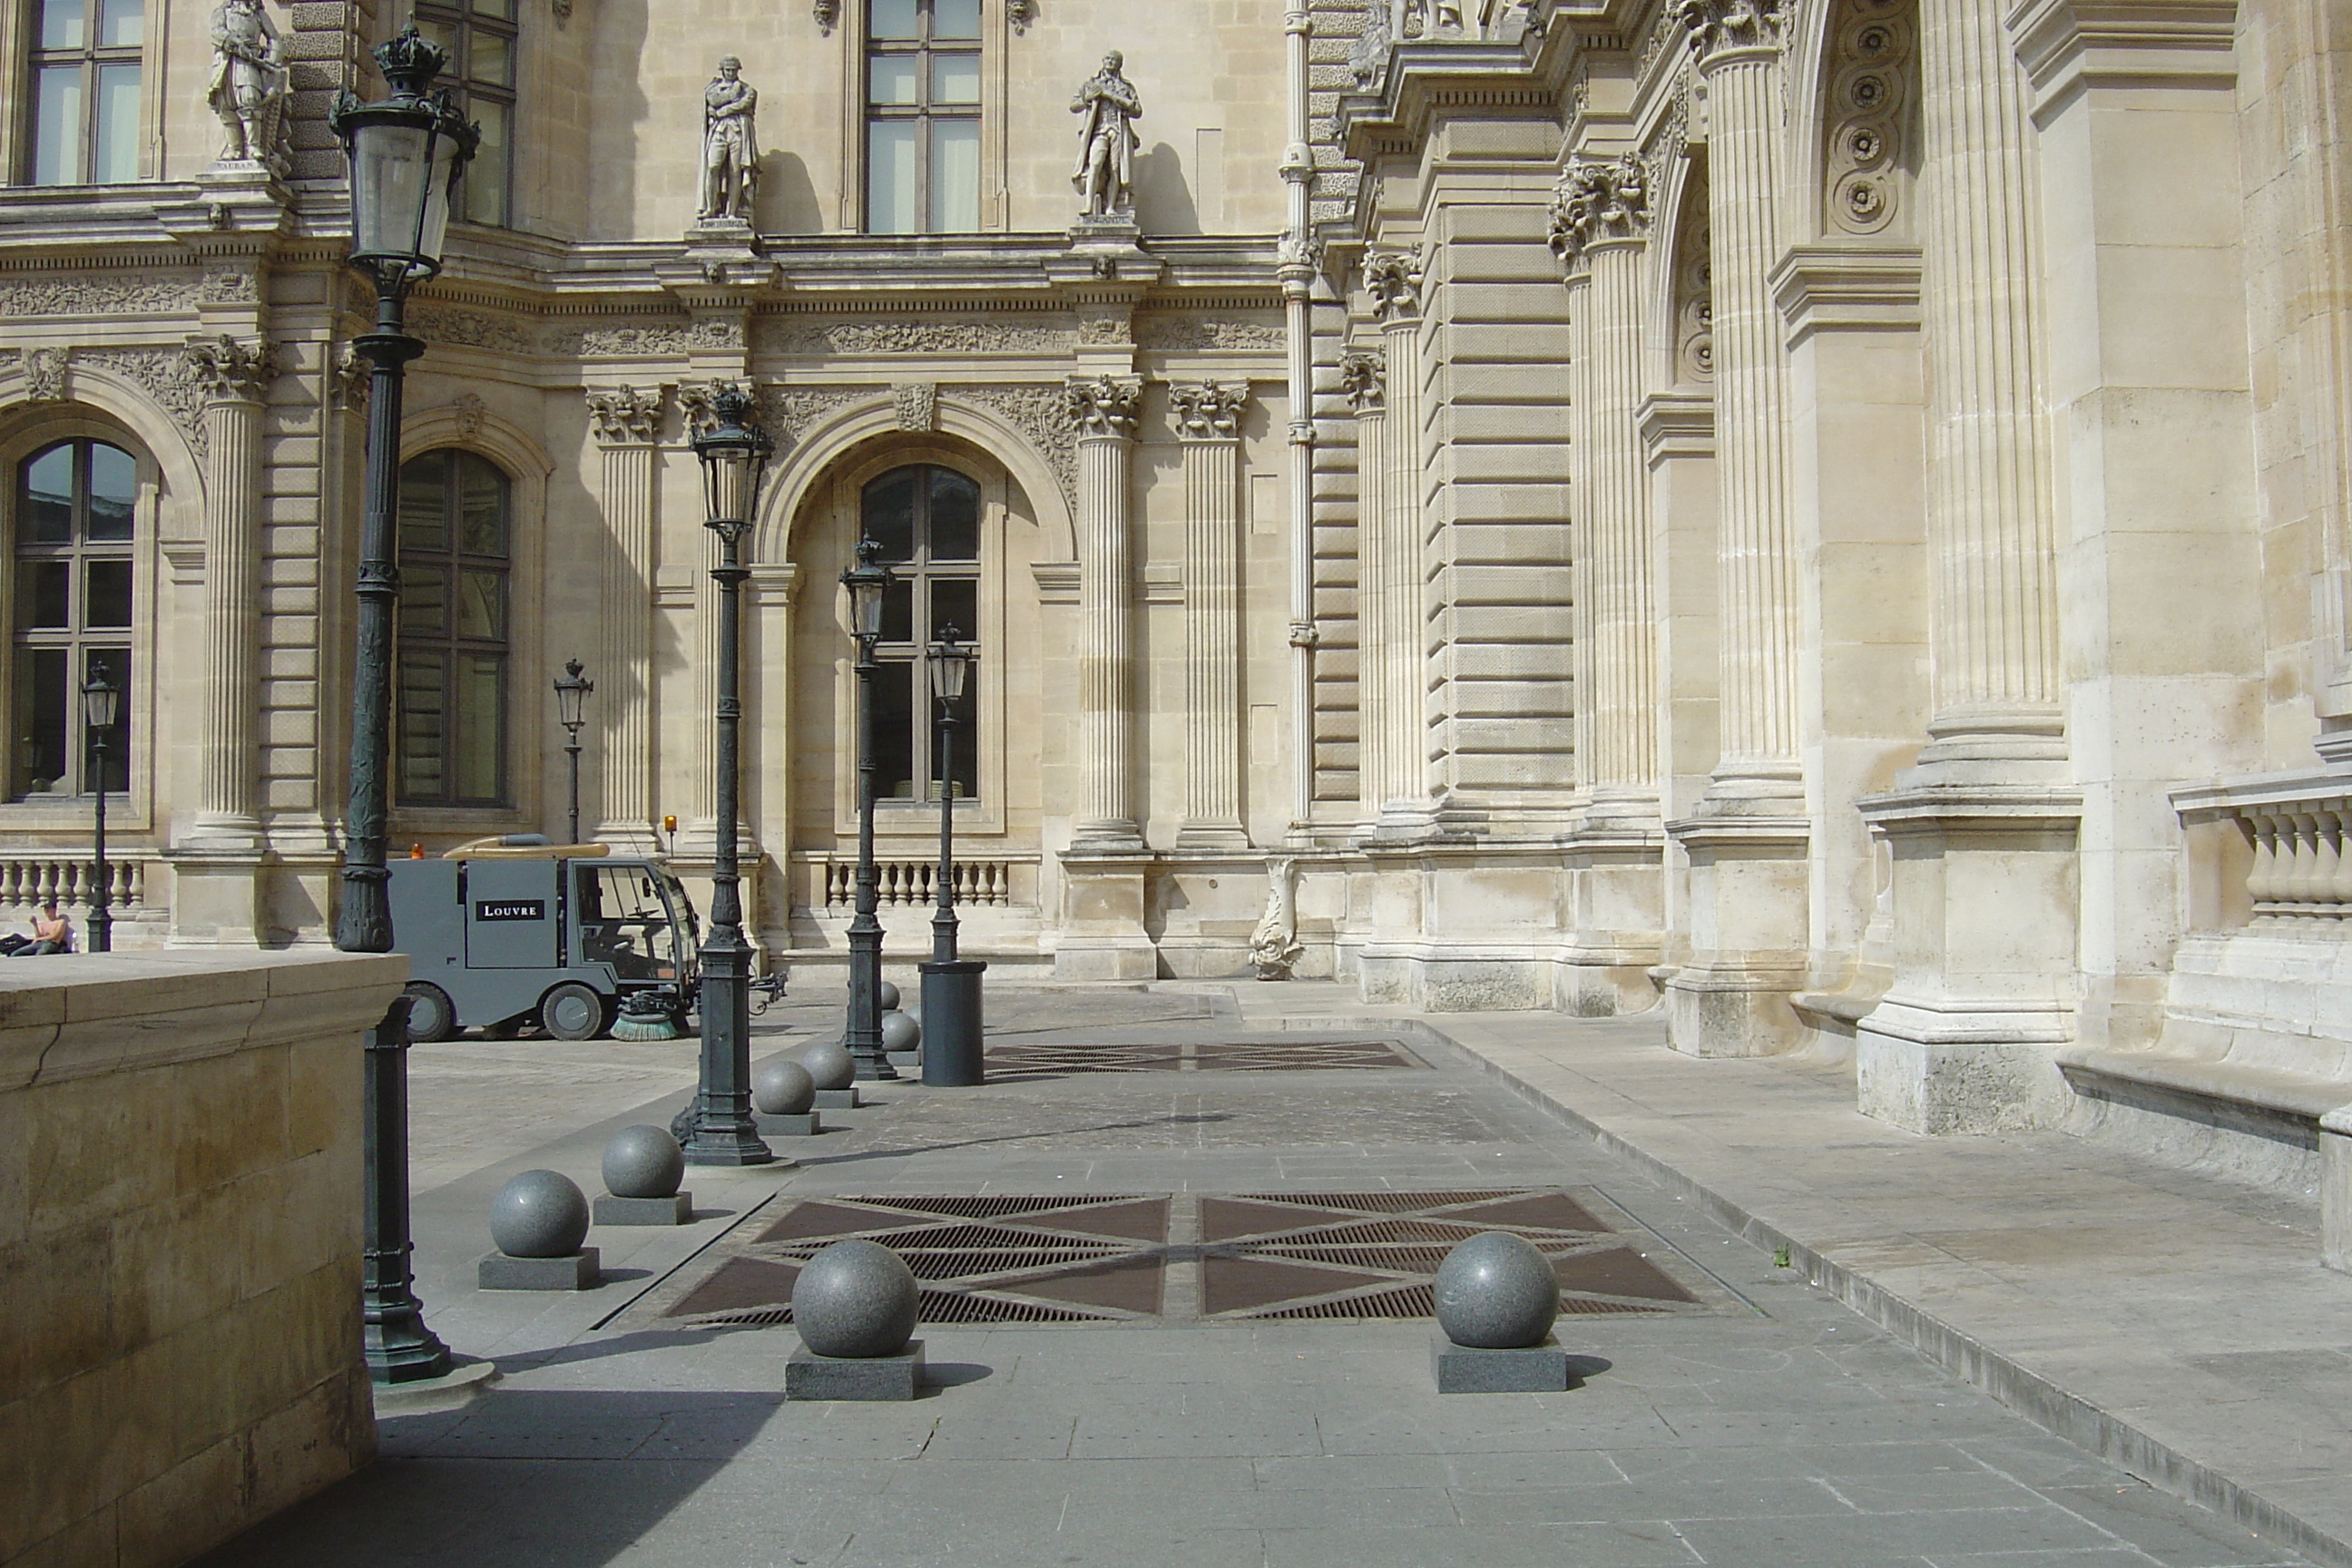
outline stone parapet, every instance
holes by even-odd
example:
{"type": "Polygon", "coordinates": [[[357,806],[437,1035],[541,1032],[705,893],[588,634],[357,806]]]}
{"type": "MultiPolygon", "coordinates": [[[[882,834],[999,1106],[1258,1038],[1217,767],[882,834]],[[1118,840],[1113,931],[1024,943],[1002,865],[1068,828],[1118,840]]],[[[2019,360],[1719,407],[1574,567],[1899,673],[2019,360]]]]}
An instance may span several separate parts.
{"type": "Polygon", "coordinates": [[[133,1568],[180,1563],[367,1463],[375,1442],[361,1345],[362,1027],[378,1021],[407,977],[406,958],[327,952],[176,952],[50,957],[0,974],[0,1281],[9,1317],[0,1388],[0,1561],[101,1563],[133,1568]]]}

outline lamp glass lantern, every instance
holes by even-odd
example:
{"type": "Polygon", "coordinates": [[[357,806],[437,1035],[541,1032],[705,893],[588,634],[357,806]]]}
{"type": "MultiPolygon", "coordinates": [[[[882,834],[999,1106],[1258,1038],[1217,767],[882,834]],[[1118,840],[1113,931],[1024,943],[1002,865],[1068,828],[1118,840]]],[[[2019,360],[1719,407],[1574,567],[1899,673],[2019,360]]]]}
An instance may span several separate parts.
{"type": "Polygon", "coordinates": [[[961,701],[972,665],[977,661],[978,650],[974,645],[961,640],[959,629],[951,624],[942,628],[940,640],[930,645],[928,651],[930,684],[934,699],[950,707],[961,701]]]}
{"type": "Polygon", "coordinates": [[[773,449],[772,438],[751,424],[751,398],[739,388],[729,384],[719,391],[712,403],[715,426],[695,437],[692,444],[705,478],[706,524],[727,540],[739,540],[749,527],[773,449]]]}
{"type": "Polygon", "coordinates": [[[558,704],[559,724],[569,731],[577,731],[584,722],[584,698],[593,690],[593,683],[584,678],[584,668],[579,660],[572,659],[566,662],[566,676],[553,679],[552,685],[558,704]]]}
{"type": "Polygon", "coordinates": [[[108,681],[103,671],[93,673],[82,691],[85,721],[89,733],[94,736],[103,735],[112,731],[119,718],[121,691],[108,681]]]}
{"type": "Polygon", "coordinates": [[[445,51],[418,34],[414,23],[374,53],[380,72],[393,90],[389,100],[365,104],[345,89],[331,121],[350,158],[353,264],[373,274],[385,293],[401,293],[438,272],[457,184],[478,143],[480,132],[452,106],[446,90],[428,91],[428,85],[447,63],[445,51]]]}
{"type": "Polygon", "coordinates": [[[883,548],[878,541],[865,538],[856,546],[857,563],[843,573],[841,579],[850,596],[852,635],[868,645],[882,636],[887,595],[894,581],[894,574],[878,560],[883,548]]]}

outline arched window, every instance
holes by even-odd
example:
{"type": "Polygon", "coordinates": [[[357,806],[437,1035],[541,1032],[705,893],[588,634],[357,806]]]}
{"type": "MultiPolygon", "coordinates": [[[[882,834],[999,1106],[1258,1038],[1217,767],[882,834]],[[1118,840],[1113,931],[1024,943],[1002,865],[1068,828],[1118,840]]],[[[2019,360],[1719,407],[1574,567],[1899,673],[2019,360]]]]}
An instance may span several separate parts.
{"type": "MultiPolygon", "coordinates": [[[[877,797],[883,800],[935,798],[934,721],[937,705],[930,697],[926,649],[952,626],[961,641],[978,642],[982,497],[979,485],[961,472],[930,464],[894,469],[864,487],[861,510],[863,536],[877,541],[895,576],[876,654],[881,668],[875,677],[877,797]]],[[[971,674],[961,701],[954,772],[959,798],[974,796],[979,774],[972,720],[988,666],[984,660],[971,674]]]]}
{"type": "Polygon", "coordinates": [[[507,745],[512,494],[508,476],[478,455],[449,448],[421,455],[404,465],[400,473],[397,732],[398,800],[405,805],[497,805],[508,803],[507,745]]]}
{"type": "MultiPolygon", "coordinates": [[[[11,792],[15,799],[88,795],[95,784],[80,689],[100,673],[120,690],[128,691],[131,679],[134,580],[132,549],[138,484],[137,463],[131,454],[103,441],[78,437],[50,445],[24,460],[16,473],[11,792]]],[[[131,771],[129,725],[119,721],[108,760],[107,792],[126,792],[131,771]]]]}

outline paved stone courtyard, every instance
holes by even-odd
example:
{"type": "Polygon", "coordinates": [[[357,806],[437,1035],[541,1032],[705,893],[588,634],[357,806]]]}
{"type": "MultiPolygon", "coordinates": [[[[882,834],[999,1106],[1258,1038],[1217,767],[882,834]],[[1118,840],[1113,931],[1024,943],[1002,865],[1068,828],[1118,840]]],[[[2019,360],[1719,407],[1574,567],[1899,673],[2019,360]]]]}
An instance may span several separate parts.
{"type": "MultiPolygon", "coordinates": [[[[205,1563],[590,1568],[601,1564],[1018,1565],[2254,1565],[2303,1560],[2063,1444],[1933,1365],[1447,1050],[1413,1043],[1404,1063],[1284,1068],[1277,1046],[1213,994],[1004,992],[990,997],[1004,1078],[977,1090],[882,1085],[822,1138],[787,1142],[794,1170],[690,1173],[698,1222],[667,1233],[599,1229],[608,1283],[574,1298],[484,1294],[470,1288],[489,1194],[514,1171],[547,1165],[593,1189],[602,1142],[624,1124],[665,1121],[693,1082],[693,1046],[460,1040],[415,1053],[420,1282],[433,1323],[461,1352],[496,1357],[502,1379],[467,1410],[385,1419],[383,1463],[215,1553],[205,1563]],[[866,1231],[951,1226],[959,1216],[893,1207],[891,1199],[1027,1198],[1030,1219],[1116,1194],[1147,1205],[1129,1248],[1156,1271],[1145,1294],[1082,1301],[1096,1321],[925,1324],[936,1386],[911,1405],[785,1405],[779,1392],[793,1331],[678,1310],[747,1257],[792,1261],[789,1215],[866,1231]],[[1556,1395],[1437,1396],[1425,1318],[1252,1318],[1267,1306],[1381,1297],[1412,1270],[1365,1250],[1435,1244],[1369,1229],[1292,1245],[1281,1258],[1327,1287],[1210,1311],[1216,1259],[1284,1230],[1234,1217],[1285,1197],[1341,1199],[1337,1218],[1366,1223],[1379,1194],[1431,1225],[1447,1194],[1569,1194],[1596,1227],[1550,1226],[1559,1258],[1622,1252],[1685,1299],[1585,1289],[1558,1331],[1585,1369],[1580,1386],[1556,1395]],[[1122,1060],[1123,1071],[1076,1071],[1080,1047],[1122,1060]]],[[[1064,1301],[1045,1272],[956,1273],[926,1266],[933,1296],[1064,1301]]],[[[825,1027],[819,997],[762,1017],[760,1055],[825,1027]]]]}

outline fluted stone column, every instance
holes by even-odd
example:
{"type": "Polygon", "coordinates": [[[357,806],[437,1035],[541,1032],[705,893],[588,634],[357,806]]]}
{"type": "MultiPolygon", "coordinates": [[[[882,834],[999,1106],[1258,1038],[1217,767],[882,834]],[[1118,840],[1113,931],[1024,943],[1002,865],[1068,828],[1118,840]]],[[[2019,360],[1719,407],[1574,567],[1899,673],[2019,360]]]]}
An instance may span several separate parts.
{"type": "Polygon", "coordinates": [[[659,450],[667,389],[625,387],[589,390],[585,397],[601,454],[601,495],[606,531],[593,679],[598,687],[591,714],[596,742],[595,837],[618,848],[644,851],[656,847],[654,797],[653,585],[656,552],[659,450]]]}
{"type": "Polygon", "coordinates": [[[260,860],[264,847],[257,799],[263,426],[266,398],[278,369],[271,344],[224,336],[191,340],[182,357],[182,374],[201,395],[206,442],[204,505],[205,549],[201,733],[195,814],[174,845],[173,941],[191,943],[254,944],[261,940],[260,860]]]}
{"type": "Polygon", "coordinates": [[[1139,380],[1105,375],[1074,380],[1067,388],[1068,406],[1077,431],[1080,620],[1083,640],[1076,656],[1080,708],[1080,797],[1073,832],[1077,841],[1100,847],[1140,847],[1133,785],[1131,659],[1135,571],[1132,534],[1132,469],[1140,393],[1139,380]]]}
{"type": "Polygon", "coordinates": [[[1240,532],[1240,423],[1250,395],[1247,384],[1205,382],[1171,385],[1171,408],[1181,446],[1186,527],[1183,574],[1186,658],[1186,815],[1177,842],[1183,848],[1246,848],[1250,843],[1242,819],[1240,532]]]}
{"type": "Polygon", "coordinates": [[[1360,808],[1365,829],[1375,826],[1397,768],[1392,757],[1399,721],[1388,668],[1396,653],[1386,621],[1383,594],[1391,546],[1385,497],[1389,473],[1385,354],[1381,350],[1356,348],[1344,352],[1339,367],[1340,384],[1356,422],[1359,638],[1360,808]]]}
{"type": "Polygon", "coordinates": [[[1426,620],[1423,595],[1424,571],[1422,363],[1422,262],[1415,253],[1381,252],[1365,258],[1364,280],[1381,317],[1387,372],[1382,499],[1382,564],[1377,596],[1387,728],[1382,742],[1382,795],[1379,832],[1382,837],[1424,837],[1434,825],[1427,782],[1426,620]]]}

